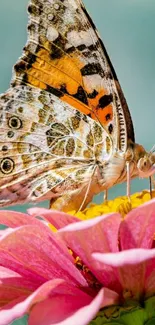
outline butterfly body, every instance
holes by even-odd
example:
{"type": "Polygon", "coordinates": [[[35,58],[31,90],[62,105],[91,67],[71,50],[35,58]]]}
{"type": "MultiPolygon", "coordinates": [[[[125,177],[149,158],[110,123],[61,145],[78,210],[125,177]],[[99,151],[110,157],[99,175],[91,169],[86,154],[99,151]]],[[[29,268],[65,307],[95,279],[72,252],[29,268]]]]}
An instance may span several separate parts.
{"type": "Polygon", "coordinates": [[[154,162],[141,146],[136,145],[133,127],[128,107],[114,70],[104,46],[85,8],[80,0],[31,0],[28,9],[29,13],[28,40],[21,57],[15,65],[10,89],[0,97],[0,205],[2,206],[27,202],[34,202],[49,199],[52,207],[61,210],[82,209],[91,201],[93,195],[109,188],[116,184],[126,180],[127,174],[127,163],[130,162],[130,178],[136,177],[141,171],[143,176],[148,175],[154,172],[153,166],[154,162]],[[148,160],[145,164],[143,160],[148,160]]]}

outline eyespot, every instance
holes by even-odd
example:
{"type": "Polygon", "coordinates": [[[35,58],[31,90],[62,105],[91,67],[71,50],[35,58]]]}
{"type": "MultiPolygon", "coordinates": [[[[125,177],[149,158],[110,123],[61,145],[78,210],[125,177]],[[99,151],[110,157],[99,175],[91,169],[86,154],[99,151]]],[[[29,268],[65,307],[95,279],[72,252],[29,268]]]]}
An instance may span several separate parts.
{"type": "Polygon", "coordinates": [[[16,110],[20,113],[23,113],[23,107],[20,107],[16,110]]]}
{"type": "Polygon", "coordinates": [[[2,146],[2,151],[5,152],[9,151],[8,150],[8,147],[5,145],[2,146]]]}
{"type": "Polygon", "coordinates": [[[9,131],[7,134],[8,137],[10,138],[14,137],[14,132],[13,131],[9,131]]]}
{"type": "Polygon", "coordinates": [[[22,121],[16,116],[11,116],[13,117],[9,118],[8,123],[9,127],[14,129],[18,129],[22,127],[22,121]]]}
{"type": "Polygon", "coordinates": [[[12,159],[8,158],[4,158],[3,161],[2,159],[0,164],[1,172],[4,174],[9,174],[13,171],[14,167],[14,161],[12,159]]]}

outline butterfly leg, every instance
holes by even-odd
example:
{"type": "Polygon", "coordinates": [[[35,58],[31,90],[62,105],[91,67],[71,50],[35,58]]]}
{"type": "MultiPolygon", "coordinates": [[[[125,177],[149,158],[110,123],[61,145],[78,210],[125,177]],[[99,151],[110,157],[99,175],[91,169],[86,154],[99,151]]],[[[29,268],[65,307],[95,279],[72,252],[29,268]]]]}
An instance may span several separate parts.
{"type": "Polygon", "coordinates": [[[104,192],[104,202],[108,201],[108,191],[107,188],[104,192]]]}
{"type": "Polygon", "coordinates": [[[62,211],[67,213],[72,211],[73,214],[73,210],[75,212],[79,212],[82,208],[83,210],[92,199],[94,193],[88,193],[87,189],[89,185],[85,185],[87,186],[84,186],[79,189],[67,191],[64,191],[63,195],[61,195],[50,200],[50,209],[52,209],[62,211]],[[86,198],[86,194],[87,192],[88,196],[86,198]]]}
{"type": "Polygon", "coordinates": [[[150,176],[149,178],[149,182],[150,194],[151,200],[153,197],[152,193],[153,181],[153,176],[150,176]]]}
{"type": "Polygon", "coordinates": [[[152,182],[153,186],[152,185],[154,191],[155,189],[155,175],[152,175],[151,178],[152,178],[152,182]]]}
{"type": "Polygon", "coordinates": [[[128,161],[126,162],[127,174],[127,196],[130,202],[131,199],[130,198],[130,162],[128,161]]]}
{"type": "Polygon", "coordinates": [[[87,167],[84,167],[82,176],[81,177],[80,182],[79,179],[74,178],[74,174],[78,171],[72,172],[72,178],[67,176],[59,187],[59,184],[54,190],[56,195],[50,200],[50,209],[54,209],[59,210],[64,212],[73,211],[79,212],[80,211],[84,209],[92,199],[94,195],[99,193],[101,190],[96,181],[96,177],[94,175],[97,167],[96,165],[94,166],[90,166],[89,165],[90,169],[89,171],[87,167]]]}

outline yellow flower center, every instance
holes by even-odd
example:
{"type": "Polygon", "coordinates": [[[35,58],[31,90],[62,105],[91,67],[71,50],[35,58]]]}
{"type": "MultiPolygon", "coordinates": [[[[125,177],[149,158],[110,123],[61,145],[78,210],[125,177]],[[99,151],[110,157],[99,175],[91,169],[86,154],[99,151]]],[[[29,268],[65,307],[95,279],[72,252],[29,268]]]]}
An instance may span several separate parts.
{"type": "MultiPolygon", "coordinates": [[[[82,211],[76,213],[76,211],[70,211],[69,213],[76,216],[82,220],[86,220],[89,219],[105,214],[116,212],[120,213],[123,217],[130,211],[135,208],[150,200],[151,199],[150,195],[150,191],[145,190],[139,193],[135,193],[131,195],[130,200],[127,196],[123,196],[104,202],[100,204],[91,203],[88,208],[82,211]]],[[[152,193],[152,197],[155,198],[155,189],[152,193]]]]}

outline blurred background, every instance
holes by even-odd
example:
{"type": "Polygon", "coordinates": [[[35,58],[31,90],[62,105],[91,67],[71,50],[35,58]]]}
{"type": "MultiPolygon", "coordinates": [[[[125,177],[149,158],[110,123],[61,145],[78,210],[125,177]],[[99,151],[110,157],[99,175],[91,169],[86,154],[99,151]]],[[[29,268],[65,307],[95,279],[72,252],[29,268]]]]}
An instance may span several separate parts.
{"type": "MultiPolygon", "coordinates": [[[[136,137],[136,142],[142,144],[146,149],[150,150],[155,143],[155,105],[154,101],[155,91],[155,40],[154,36],[155,28],[155,0],[94,0],[85,0],[84,2],[97,27],[106,47],[119,79],[129,106],[134,125],[136,137]]],[[[20,55],[27,38],[26,28],[27,22],[27,10],[28,0],[0,0],[0,93],[4,92],[9,86],[11,76],[12,66],[20,55]]],[[[148,180],[135,179],[132,183],[132,192],[139,191],[149,187],[148,180]]],[[[120,195],[126,194],[126,184],[122,184],[114,187],[110,190],[110,198],[120,195]]],[[[25,211],[27,206],[20,206],[13,208],[21,211],[25,211]]],[[[25,319],[14,322],[14,325],[27,323],[25,319]]],[[[103,197],[101,193],[94,201],[100,202],[103,197]]],[[[47,202],[41,205],[48,206],[47,202]]]]}

